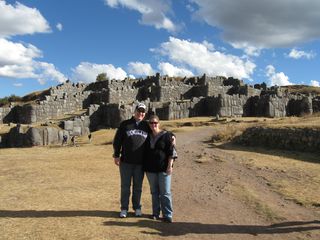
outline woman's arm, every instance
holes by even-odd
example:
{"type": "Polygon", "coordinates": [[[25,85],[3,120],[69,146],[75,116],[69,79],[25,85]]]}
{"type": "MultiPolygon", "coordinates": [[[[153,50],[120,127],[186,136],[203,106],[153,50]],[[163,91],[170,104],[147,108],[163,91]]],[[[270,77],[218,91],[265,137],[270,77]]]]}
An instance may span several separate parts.
{"type": "Polygon", "coordinates": [[[168,166],[166,172],[168,175],[172,174],[173,168],[173,158],[171,157],[169,157],[168,162],[168,166]]]}

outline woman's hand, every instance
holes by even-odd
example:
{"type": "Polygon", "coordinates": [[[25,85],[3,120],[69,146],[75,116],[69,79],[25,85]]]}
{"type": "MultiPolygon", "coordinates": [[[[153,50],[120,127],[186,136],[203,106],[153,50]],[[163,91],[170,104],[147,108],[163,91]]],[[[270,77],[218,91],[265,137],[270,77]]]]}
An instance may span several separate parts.
{"type": "Polygon", "coordinates": [[[167,175],[171,175],[173,170],[173,159],[170,157],[168,160],[168,166],[166,171],[167,175]]]}

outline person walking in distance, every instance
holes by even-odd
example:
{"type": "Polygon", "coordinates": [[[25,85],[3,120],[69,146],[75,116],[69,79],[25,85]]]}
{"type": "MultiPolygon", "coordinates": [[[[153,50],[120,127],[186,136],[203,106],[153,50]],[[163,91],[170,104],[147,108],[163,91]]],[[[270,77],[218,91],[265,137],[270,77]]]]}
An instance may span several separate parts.
{"type": "Polygon", "coordinates": [[[133,182],[132,201],[132,206],[137,217],[142,216],[141,205],[141,200],[142,186],[144,175],[142,165],[146,139],[150,130],[147,123],[144,119],[146,112],[146,105],[140,102],[136,107],[132,118],[121,122],[119,127],[116,132],[113,142],[114,154],[113,153],[114,162],[120,169],[121,191],[120,201],[121,205],[120,217],[123,218],[127,217],[129,208],[129,203],[131,184],[133,182]]]}

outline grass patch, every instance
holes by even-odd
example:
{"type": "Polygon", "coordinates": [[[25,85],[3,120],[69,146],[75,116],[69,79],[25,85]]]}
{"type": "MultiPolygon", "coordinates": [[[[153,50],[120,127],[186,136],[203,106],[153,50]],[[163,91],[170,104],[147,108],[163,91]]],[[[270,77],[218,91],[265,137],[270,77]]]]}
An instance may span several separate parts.
{"type": "Polygon", "coordinates": [[[245,203],[245,205],[251,208],[258,214],[262,216],[268,220],[274,222],[281,220],[283,220],[283,217],[279,216],[270,206],[266,204],[264,200],[259,197],[251,188],[248,188],[242,185],[235,185],[233,186],[232,187],[232,191],[238,199],[239,199],[245,203]]]}
{"type": "Polygon", "coordinates": [[[268,182],[271,188],[285,198],[305,207],[318,207],[320,204],[320,165],[318,160],[319,158],[316,154],[275,150],[269,151],[258,148],[237,147],[232,149],[231,147],[226,149],[240,158],[243,164],[254,170],[268,182]]]}

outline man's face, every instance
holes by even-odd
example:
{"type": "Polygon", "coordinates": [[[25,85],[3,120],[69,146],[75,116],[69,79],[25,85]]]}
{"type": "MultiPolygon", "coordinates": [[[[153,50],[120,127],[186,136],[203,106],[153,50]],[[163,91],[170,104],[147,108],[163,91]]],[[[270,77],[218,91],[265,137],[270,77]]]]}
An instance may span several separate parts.
{"type": "Polygon", "coordinates": [[[140,121],[144,119],[146,113],[144,108],[139,108],[135,110],[135,114],[134,116],[137,121],[140,121]]]}

